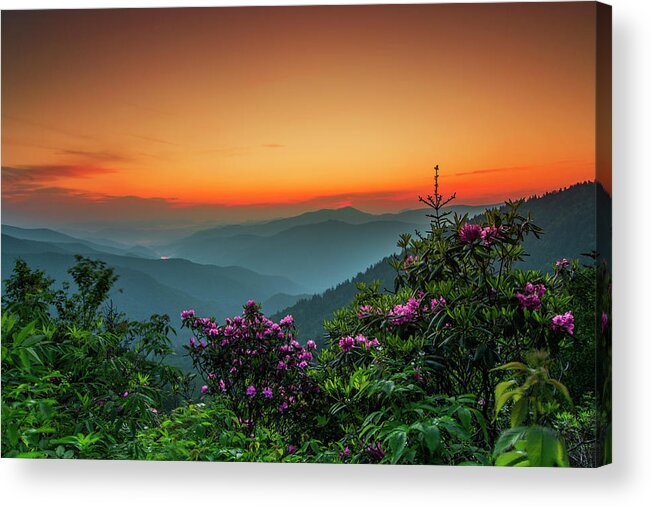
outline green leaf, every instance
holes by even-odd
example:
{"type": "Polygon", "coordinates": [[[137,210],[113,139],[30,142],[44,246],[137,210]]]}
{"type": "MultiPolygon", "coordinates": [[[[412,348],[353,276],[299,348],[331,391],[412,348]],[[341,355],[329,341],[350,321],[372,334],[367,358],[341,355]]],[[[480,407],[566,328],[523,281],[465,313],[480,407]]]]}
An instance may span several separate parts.
{"type": "Polygon", "coordinates": [[[526,453],[519,451],[511,451],[506,453],[502,454],[496,458],[495,463],[496,466],[515,466],[518,464],[528,459],[526,453]]]}
{"type": "Polygon", "coordinates": [[[495,409],[495,415],[494,417],[496,418],[502,408],[507,401],[519,391],[515,390],[512,390],[514,391],[510,391],[504,392],[497,400],[496,398],[495,409]]]}
{"type": "Polygon", "coordinates": [[[423,426],[422,432],[425,443],[428,449],[433,454],[437,449],[440,443],[440,432],[437,426],[432,425],[423,426]]]}
{"type": "Polygon", "coordinates": [[[407,436],[406,431],[402,430],[398,430],[391,435],[389,439],[389,447],[391,451],[391,463],[394,464],[398,462],[404,452],[406,446],[407,440],[407,436]]]}
{"type": "Polygon", "coordinates": [[[560,382],[554,379],[549,379],[548,382],[556,388],[570,404],[571,405],[573,405],[572,399],[566,386],[560,382]]]}
{"type": "Polygon", "coordinates": [[[496,386],[495,391],[495,399],[499,399],[501,395],[505,392],[506,389],[513,385],[517,383],[515,380],[510,380],[502,382],[501,382],[496,386]]]}
{"type": "Polygon", "coordinates": [[[499,370],[511,370],[528,371],[529,369],[526,365],[520,362],[510,362],[492,369],[492,371],[499,370]]]}
{"type": "Polygon", "coordinates": [[[529,401],[526,397],[522,397],[515,402],[512,408],[511,413],[511,427],[514,428],[520,426],[525,420],[528,414],[529,406],[529,401]]]}
{"type": "Polygon", "coordinates": [[[567,462],[565,449],[556,432],[550,428],[539,426],[534,426],[527,431],[526,442],[526,451],[532,466],[539,467],[564,466],[568,466],[567,462]]]}

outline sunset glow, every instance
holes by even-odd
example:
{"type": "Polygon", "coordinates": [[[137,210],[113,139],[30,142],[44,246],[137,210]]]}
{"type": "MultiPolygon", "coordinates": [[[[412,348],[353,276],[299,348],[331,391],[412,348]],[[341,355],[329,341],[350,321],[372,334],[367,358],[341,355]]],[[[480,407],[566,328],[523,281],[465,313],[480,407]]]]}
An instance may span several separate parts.
{"type": "Polygon", "coordinates": [[[2,118],[3,214],[40,220],[80,221],[123,210],[123,219],[153,219],[166,213],[218,220],[241,220],[322,207],[355,206],[375,213],[417,207],[417,197],[430,191],[434,164],[441,165],[443,191],[456,191],[460,203],[488,203],[538,193],[594,178],[595,148],[595,31],[594,3],[536,4],[188,9],[4,12],[2,18],[2,118]]]}

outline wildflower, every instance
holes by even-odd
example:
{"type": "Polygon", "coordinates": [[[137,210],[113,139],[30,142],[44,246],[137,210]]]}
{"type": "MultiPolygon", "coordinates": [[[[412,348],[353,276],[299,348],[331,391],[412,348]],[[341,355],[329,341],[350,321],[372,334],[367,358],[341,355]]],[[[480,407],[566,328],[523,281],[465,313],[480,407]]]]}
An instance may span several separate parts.
{"type": "Polygon", "coordinates": [[[253,385],[249,385],[246,390],[246,395],[250,397],[254,397],[255,396],[257,392],[255,387],[253,385]]]}
{"type": "Polygon", "coordinates": [[[415,263],[418,262],[419,258],[418,256],[410,255],[404,259],[403,264],[404,269],[408,268],[415,263]]]}
{"type": "Polygon", "coordinates": [[[563,269],[567,267],[570,263],[568,259],[564,258],[556,261],[555,265],[558,270],[563,269]]]}
{"type": "Polygon", "coordinates": [[[302,369],[306,368],[308,365],[309,364],[305,361],[301,361],[298,365],[299,368],[302,369]]]}
{"type": "Polygon", "coordinates": [[[313,340],[308,340],[306,345],[309,350],[315,350],[317,347],[316,342],[313,340]]]}
{"type": "Polygon", "coordinates": [[[280,320],[280,326],[285,327],[289,327],[293,326],[294,322],[294,320],[293,316],[289,315],[287,315],[287,316],[280,320]]]}
{"type": "Polygon", "coordinates": [[[371,457],[378,461],[381,461],[385,454],[385,453],[381,446],[379,442],[374,445],[373,446],[369,445],[366,450],[367,450],[371,457]]]}
{"type": "Polygon", "coordinates": [[[220,391],[225,392],[226,390],[226,385],[223,379],[220,379],[218,383],[218,384],[220,391]]]}
{"type": "Polygon", "coordinates": [[[480,238],[482,235],[482,229],[480,225],[476,224],[472,224],[466,223],[460,228],[459,233],[459,237],[462,243],[470,243],[475,240],[480,238]]]}
{"type": "Polygon", "coordinates": [[[354,347],[355,341],[351,336],[347,336],[342,338],[339,340],[339,345],[342,351],[344,352],[348,352],[354,347]]]}
{"type": "Polygon", "coordinates": [[[438,298],[439,299],[434,298],[431,300],[430,307],[432,311],[437,311],[441,308],[440,307],[446,304],[446,300],[442,297],[438,298]]]}
{"type": "Polygon", "coordinates": [[[150,411],[151,413],[156,414],[158,413],[157,409],[153,408],[151,408],[150,411]]]}
{"type": "Polygon", "coordinates": [[[492,226],[488,226],[483,228],[482,227],[481,235],[482,241],[484,245],[489,246],[493,243],[493,241],[501,236],[502,230],[502,226],[498,227],[492,226]]]}
{"type": "Polygon", "coordinates": [[[405,305],[398,304],[389,312],[389,316],[392,323],[396,325],[399,325],[412,322],[417,318],[420,305],[420,300],[414,297],[410,297],[405,305]]]}
{"type": "Polygon", "coordinates": [[[271,399],[273,396],[273,392],[271,388],[269,387],[264,387],[262,392],[264,397],[267,399],[271,399]]]}
{"type": "Polygon", "coordinates": [[[195,310],[191,310],[185,310],[181,312],[180,316],[182,320],[186,320],[194,317],[195,315],[195,310]]]}
{"type": "Polygon", "coordinates": [[[280,360],[277,365],[277,369],[284,370],[282,369],[287,369],[287,365],[284,361],[280,360]]]}
{"type": "Polygon", "coordinates": [[[203,385],[201,388],[201,393],[204,394],[208,392],[208,388],[209,389],[207,385],[203,385]]]}
{"type": "Polygon", "coordinates": [[[569,311],[562,315],[557,315],[552,318],[551,325],[552,330],[557,331],[561,330],[566,332],[571,335],[573,335],[574,327],[574,318],[572,313],[569,311]]]}
{"type": "Polygon", "coordinates": [[[535,311],[540,310],[542,306],[541,301],[542,296],[546,293],[546,287],[542,284],[535,284],[527,283],[522,293],[517,293],[515,296],[519,306],[523,309],[527,308],[535,311]]]}

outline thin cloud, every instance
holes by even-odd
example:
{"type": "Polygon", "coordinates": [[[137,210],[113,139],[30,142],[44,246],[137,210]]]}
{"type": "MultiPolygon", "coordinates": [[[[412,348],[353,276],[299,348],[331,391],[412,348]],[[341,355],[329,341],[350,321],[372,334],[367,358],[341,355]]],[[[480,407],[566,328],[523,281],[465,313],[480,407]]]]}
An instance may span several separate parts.
{"type": "Polygon", "coordinates": [[[483,169],[476,170],[458,173],[453,174],[456,176],[462,176],[493,173],[504,172],[520,171],[531,170],[537,168],[534,166],[512,166],[508,167],[503,167],[483,169]]]}
{"type": "Polygon", "coordinates": [[[101,162],[127,162],[132,160],[131,157],[114,152],[102,151],[75,150],[67,149],[58,151],[58,155],[63,155],[81,157],[90,160],[101,162]]]}
{"type": "Polygon", "coordinates": [[[10,166],[2,167],[2,177],[3,181],[11,185],[44,183],[66,178],[87,178],[101,174],[116,173],[115,169],[108,168],[89,165],[46,165],[42,166],[10,166]]]}
{"type": "Polygon", "coordinates": [[[130,137],[150,142],[168,145],[175,146],[181,146],[181,144],[170,141],[160,138],[130,134],[126,134],[130,137]]]}

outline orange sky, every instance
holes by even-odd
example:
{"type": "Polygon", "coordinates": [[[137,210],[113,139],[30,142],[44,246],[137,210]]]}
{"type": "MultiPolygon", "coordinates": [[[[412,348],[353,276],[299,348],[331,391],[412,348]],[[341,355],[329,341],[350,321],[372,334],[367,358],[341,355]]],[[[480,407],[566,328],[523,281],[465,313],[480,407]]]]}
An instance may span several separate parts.
{"type": "Polygon", "coordinates": [[[595,7],[593,3],[283,8],[247,8],[2,12],[2,120],[3,214],[34,210],[36,196],[57,195],[49,212],[74,215],[75,207],[130,196],[174,207],[214,206],[216,219],[222,206],[307,202],[306,207],[353,205],[376,212],[418,207],[417,195],[430,191],[433,164],[441,165],[443,190],[457,192],[459,203],[489,203],[594,179],[595,125],[595,7]]]}

